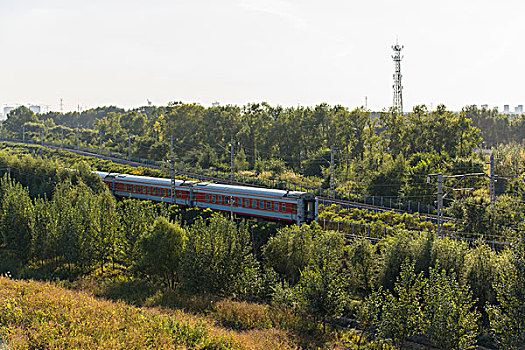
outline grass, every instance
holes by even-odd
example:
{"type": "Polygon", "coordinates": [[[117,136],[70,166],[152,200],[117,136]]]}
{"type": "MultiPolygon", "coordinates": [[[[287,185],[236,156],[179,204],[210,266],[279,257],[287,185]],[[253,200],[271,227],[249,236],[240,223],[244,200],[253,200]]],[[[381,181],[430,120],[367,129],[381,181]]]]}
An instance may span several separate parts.
{"type": "Polygon", "coordinates": [[[120,302],[113,302],[96,298],[85,292],[73,291],[57,287],[49,283],[13,280],[5,277],[0,277],[0,336],[13,349],[181,349],[291,349],[296,348],[286,332],[278,329],[252,330],[239,332],[220,327],[206,318],[189,314],[179,310],[166,310],[139,308],[120,302]]]}

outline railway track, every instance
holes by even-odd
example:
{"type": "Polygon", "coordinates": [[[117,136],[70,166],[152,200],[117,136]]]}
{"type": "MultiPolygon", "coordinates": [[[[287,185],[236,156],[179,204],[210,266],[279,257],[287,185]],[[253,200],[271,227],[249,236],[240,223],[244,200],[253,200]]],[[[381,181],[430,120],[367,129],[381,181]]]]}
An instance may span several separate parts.
{"type": "MultiPolygon", "coordinates": [[[[51,149],[68,151],[79,155],[93,157],[114,162],[114,163],[136,167],[140,167],[158,170],[162,171],[166,169],[154,164],[145,163],[124,159],[110,155],[96,153],[74,148],[57,146],[53,144],[44,143],[43,146],[51,149]]],[[[414,214],[415,212],[379,206],[347,200],[335,199],[323,196],[318,196],[320,204],[327,205],[337,204],[344,208],[350,208],[365,209],[378,212],[386,212],[393,211],[400,214],[407,213],[414,214]]],[[[222,178],[179,170],[176,174],[203,181],[225,184],[231,184],[244,186],[248,185],[253,187],[266,188],[268,187],[259,184],[247,182],[243,182],[228,180],[222,178]]],[[[433,214],[419,213],[420,216],[437,223],[438,216],[433,214]]],[[[8,140],[2,140],[8,142],[41,146],[41,144],[13,139],[8,140]]],[[[452,221],[452,218],[444,217],[443,221],[452,221]]]]}

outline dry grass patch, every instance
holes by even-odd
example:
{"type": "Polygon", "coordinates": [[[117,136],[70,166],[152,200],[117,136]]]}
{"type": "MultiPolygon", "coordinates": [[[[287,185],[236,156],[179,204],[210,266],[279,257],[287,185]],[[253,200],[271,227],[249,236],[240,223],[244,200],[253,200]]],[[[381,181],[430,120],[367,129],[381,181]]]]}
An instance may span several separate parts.
{"type": "Polygon", "coordinates": [[[167,314],[153,309],[140,309],[121,302],[113,302],[97,299],[85,293],[62,289],[47,283],[13,280],[0,276],[0,325],[2,338],[14,349],[169,349],[180,348],[203,349],[289,349],[294,348],[284,332],[276,330],[237,332],[216,326],[202,318],[185,314],[182,310],[167,314]]]}

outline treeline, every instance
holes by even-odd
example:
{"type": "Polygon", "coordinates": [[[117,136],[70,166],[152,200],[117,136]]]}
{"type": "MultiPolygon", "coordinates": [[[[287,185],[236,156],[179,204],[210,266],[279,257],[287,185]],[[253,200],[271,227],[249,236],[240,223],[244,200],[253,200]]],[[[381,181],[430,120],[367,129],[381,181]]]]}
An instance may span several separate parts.
{"type": "MultiPolygon", "coordinates": [[[[400,115],[392,111],[385,111],[371,117],[370,111],[360,108],[349,110],[340,106],[319,105],[314,107],[291,107],[271,106],[265,103],[205,108],[199,105],[176,102],[162,107],[147,107],[126,111],[113,107],[103,107],[80,113],[51,113],[36,115],[23,106],[11,111],[3,125],[4,137],[22,138],[23,131],[27,139],[40,142],[43,128],[45,142],[104,149],[150,160],[168,160],[172,136],[177,163],[204,169],[230,170],[230,144],[233,139],[234,165],[235,171],[267,176],[268,171],[276,179],[283,173],[298,174],[311,177],[324,188],[330,187],[330,146],[334,148],[335,169],[333,182],[338,192],[346,194],[357,191],[363,194],[432,204],[435,200],[435,183],[427,183],[428,174],[440,172],[447,174],[480,173],[487,170],[485,155],[472,152],[476,148],[523,141],[523,117],[518,116],[511,120],[508,116],[470,106],[459,112],[450,112],[442,104],[432,111],[423,106],[415,106],[412,112],[400,115]]],[[[519,176],[523,171],[522,161],[510,160],[506,152],[498,152],[500,157],[497,161],[498,175],[519,176]],[[509,165],[516,171],[509,175],[509,165]]],[[[462,187],[477,189],[489,187],[486,178],[468,178],[462,187]]],[[[508,190],[508,179],[500,178],[497,183],[497,193],[501,194],[508,190]]],[[[460,197],[461,192],[453,192],[449,197],[460,197]]]]}
{"type": "Polygon", "coordinates": [[[409,181],[411,172],[422,170],[421,162],[428,163],[424,170],[454,170],[454,164],[475,161],[471,150],[480,143],[479,130],[474,127],[466,111],[453,113],[440,106],[434,111],[428,111],[425,106],[419,106],[406,116],[401,116],[392,111],[382,112],[378,118],[372,119],[369,111],[362,108],[349,110],[341,106],[320,105],[313,107],[291,107],[271,106],[266,103],[205,108],[200,105],[177,103],[164,106],[125,111],[110,107],[79,113],[60,114],[55,112],[36,116],[24,106],[12,111],[3,125],[4,137],[21,138],[25,129],[27,139],[40,140],[43,127],[46,142],[61,143],[107,149],[124,153],[131,151],[132,156],[156,160],[168,159],[171,138],[173,137],[177,162],[205,168],[230,169],[230,141],[234,142],[234,166],[236,171],[250,170],[255,172],[270,171],[278,174],[287,171],[323,178],[329,177],[330,147],[335,149],[336,185],[345,188],[348,183],[357,183],[371,194],[387,196],[410,196],[419,189],[403,190],[405,186],[414,187],[409,181]],[[381,185],[382,180],[401,169],[403,174],[394,177],[388,186],[381,185]],[[86,121],[78,124],[83,117],[86,121]]]}

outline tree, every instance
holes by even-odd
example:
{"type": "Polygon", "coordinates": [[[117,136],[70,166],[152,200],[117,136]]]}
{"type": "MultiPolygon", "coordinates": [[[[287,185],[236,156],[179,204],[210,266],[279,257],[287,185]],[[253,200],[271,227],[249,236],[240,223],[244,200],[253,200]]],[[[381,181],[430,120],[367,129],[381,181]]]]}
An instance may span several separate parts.
{"type": "Polygon", "coordinates": [[[497,304],[488,306],[487,311],[489,318],[491,331],[496,341],[502,348],[509,349],[523,349],[525,345],[525,252],[522,240],[517,245],[506,252],[506,258],[501,265],[493,285],[496,295],[497,304]]]}
{"type": "Polygon", "coordinates": [[[425,333],[434,344],[443,349],[467,349],[475,345],[478,328],[477,322],[481,315],[474,308],[475,302],[472,297],[472,294],[468,285],[459,283],[456,278],[455,274],[449,275],[443,270],[430,269],[429,278],[423,290],[423,306],[424,316],[426,324],[425,329],[425,333]]]}
{"type": "Polygon", "coordinates": [[[294,287],[299,306],[305,312],[321,319],[324,326],[328,317],[340,315],[345,305],[346,296],[342,271],[343,241],[340,234],[333,232],[320,232],[316,238],[314,244],[315,248],[312,261],[302,272],[298,284],[294,287]]]}
{"type": "Polygon", "coordinates": [[[278,274],[286,279],[291,285],[295,285],[299,279],[301,272],[311,261],[313,257],[314,239],[314,231],[309,225],[295,226],[286,227],[278,231],[276,236],[270,238],[267,244],[263,249],[263,255],[267,264],[275,270],[278,274]]]}
{"type": "Polygon", "coordinates": [[[347,254],[346,264],[346,268],[348,275],[349,284],[353,289],[366,295],[370,292],[374,277],[377,271],[377,262],[378,258],[374,246],[366,239],[360,239],[351,243],[346,249],[347,254]]]}
{"type": "Polygon", "coordinates": [[[252,245],[249,231],[245,225],[239,226],[222,216],[215,214],[207,222],[200,217],[187,232],[188,239],[182,263],[182,277],[187,288],[196,292],[203,292],[233,294],[233,293],[250,296],[259,293],[261,286],[259,266],[252,253],[252,245]],[[245,278],[248,274],[252,278],[245,278]]]}
{"type": "Polygon", "coordinates": [[[3,125],[7,130],[13,132],[18,138],[22,126],[26,123],[33,122],[33,123],[38,121],[38,119],[33,112],[28,108],[24,106],[21,106],[13,110],[8,113],[7,118],[4,122],[3,125]]]}
{"type": "Polygon", "coordinates": [[[156,218],[156,212],[151,202],[141,201],[133,199],[125,199],[117,203],[117,210],[120,218],[121,228],[122,230],[121,239],[117,241],[118,250],[121,255],[121,259],[125,265],[132,266],[140,257],[140,250],[138,244],[141,236],[145,234],[148,229],[152,226],[156,218]]]}
{"type": "Polygon", "coordinates": [[[31,242],[33,231],[33,204],[29,196],[28,190],[24,188],[19,184],[14,182],[7,174],[2,180],[0,184],[1,191],[0,224],[0,233],[2,239],[0,249],[13,256],[23,265],[30,260],[31,242]]]}
{"type": "Polygon", "coordinates": [[[160,277],[169,288],[174,288],[177,277],[177,273],[186,241],[186,232],[177,223],[170,223],[165,217],[158,217],[151,228],[139,241],[140,253],[140,259],[137,263],[136,268],[147,275],[160,277]]]}
{"type": "Polygon", "coordinates": [[[379,335],[383,338],[392,339],[394,343],[401,348],[406,339],[411,336],[424,332],[424,321],[421,298],[422,298],[422,291],[426,283],[422,273],[416,275],[414,264],[406,261],[401,268],[401,272],[395,283],[393,293],[386,292],[381,288],[373,293],[365,299],[365,308],[375,313],[373,316],[374,322],[378,327],[379,335]]]}

